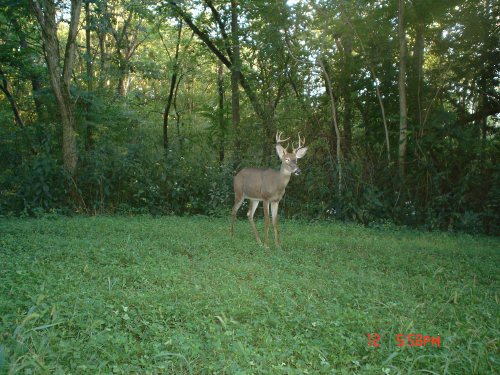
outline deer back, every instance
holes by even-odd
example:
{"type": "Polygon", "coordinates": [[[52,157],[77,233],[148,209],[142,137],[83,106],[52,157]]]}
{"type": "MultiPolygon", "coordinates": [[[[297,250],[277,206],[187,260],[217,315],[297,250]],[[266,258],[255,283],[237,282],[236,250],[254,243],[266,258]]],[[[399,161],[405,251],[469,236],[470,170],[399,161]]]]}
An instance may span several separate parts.
{"type": "Polygon", "coordinates": [[[284,175],[278,170],[270,169],[244,168],[234,177],[234,188],[235,192],[241,192],[244,197],[251,199],[258,200],[279,201],[282,197],[289,180],[290,176],[284,175]]]}

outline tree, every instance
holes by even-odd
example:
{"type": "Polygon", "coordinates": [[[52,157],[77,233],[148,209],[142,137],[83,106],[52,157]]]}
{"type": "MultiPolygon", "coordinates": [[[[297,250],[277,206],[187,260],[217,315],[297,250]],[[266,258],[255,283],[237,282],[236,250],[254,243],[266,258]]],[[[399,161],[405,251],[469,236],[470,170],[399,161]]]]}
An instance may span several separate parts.
{"type": "Polygon", "coordinates": [[[0,68],[0,79],[1,77],[0,85],[0,89],[5,95],[9,102],[12,109],[14,115],[15,121],[21,128],[24,128],[25,126],[24,122],[21,117],[19,111],[16,101],[11,91],[10,86],[4,71],[0,68]]]}
{"type": "Polygon", "coordinates": [[[400,183],[403,184],[405,173],[406,154],[408,138],[407,137],[407,113],[406,90],[406,51],[407,47],[406,42],[405,19],[404,15],[405,5],[404,0],[398,0],[398,29],[399,51],[399,80],[398,78],[399,94],[400,120],[399,133],[399,150],[398,154],[399,172],[400,183]]]}
{"type": "MultiPolygon", "coordinates": [[[[239,85],[241,85],[255,112],[261,121],[263,126],[263,158],[267,160],[271,154],[272,142],[272,129],[271,125],[274,115],[276,107],[282,95],[281,85],[278,85],[277,90],[267,90],[267,91],[275,97],[262,100],[258,94],[264,94],[266,90],[259,91],[256,89],[255,82],[262,82],[262,77],[255,77],[251,74],[245,74],[253,70],[244,65],[243,59],[238,57],[240,47],[238,39],[241,32],[237,20],[241,4],[234,3],[231,9],[231,17],[233,29],[230,36],[227,32],[225,24],[222,20],[223,18],[220,13],[210,1],[205,1],[206,5],[210,7],[213,18],[213,23],[219,28],[222,39],[222,41],[213,38],[208,31],[201,26],[199,27],[188,12],[181,8],[178,3],[171,2],[169,5],[176,15],[180,16],[184,21],[200,39],[232,73],[232,81],[233,127],[239,123],[239,111],[237,101],[239,104],[239,87],[236,91],[236,76],[238,76],[239,85]]],[[[270,13],[275,12],[275,4],[268,4],[270,13]]],[[[252,49],[251,55],[258,51],[252,49]]],[[[287,77],[282,73],[283,80],[287,77]]],[[[236,159],[239,154],[236,150],[236,159]]],[[[275,56],[275,50],[273,50],[273,56],[275,56]]],[[[236,140],[240,137],[236,134],[236,140]]],[[[271,66],[275,63],[271,61],[271,66]]],[[[249,16],[249,22],[252,20],[249,16]]],[[[272,86],[276,86],[274,82],[272,86]]]]}
{"type": "MultiPolygon", "coordinates": [[[[22,63],[22,70],[25,71],[31,83],[33,100],[38,118],[39,120],[44,118],[43,104],[40,99],[40,93],[42,90],[42,84],[39,70],[37,66],[33,66],[33,62],[36,58],[36,54],[32,46],[29,45],[27,38],[28,31],[22,27],[34,27],[24,18],[27,16],[20,12],[20,13],[15,12],[13,7],[10,11],[10,19],[11,23],[19,42],[19,50],[25,57],[22,63]]],[[[22,9],[24,12],[24,6],[22,9]]]]}
{"type": "MultiPolygon", "coordinates": [[[[240,118],[240,99],[239,84],[241,72],[241,65],[239,35],[238,12],[238,2],[235,0],[231,0],[231,43],[232,49],[228,48],[229,55],[231,63],[231,88],[232,120],[232,124],[235,136],[235,166],[239,166],[241,158],[241,141],[240,118]]],[[[223,36],[226,34],[223,25],[219,22],[220,29],[223,36]]],[[[211,8],[216,18],[220,19],[212,4],[211,8]]],[[[226,43],[230,42],[229,41],[226,35],[226,38],[226,43]]]]}
{"type": "MultiPolygon", "coordinates": [[[[379,86],[380,86],[380,83],[375,72],[375,69],[371,60],[367,53],[363,40],[360,36],[356,28],[353,24],[350,14],[343,8],[344,17],[346,18],[346,22],[352,31],[359,43],[359,46],[364,56],[367,61],[367,65],[374,83],[376,94],[380,108],[384,128],[386,151],[388,163],[389,167],[391,163],[391,157],[390,142],[388,126],[386,116],[386,112],[379,86]]],[[[351,64],[346,61],[346,65],[351,66],[351,64]]]]}
{"type": "Polygon", "coordinates": [[[94,87],[93,82],[93,59],[91,46],[91,42],[92,19],[90,9],[90,0],[85,0],[84,10],[85,8],[85,53],[86,71],[87,93],[85,113],[86,125],[87,125],[85,147],[87,151],[92,148],[94,142],[93,135],[94,131],[92,123],[92,117],[91,113],[92,107],[92,99],[94,87]]]}
{"type": "Polygon", "coordinates": [[[171,76],[170,81],[170,86],[164,110],[163,119],[163,143],[164,151],[168,153],[169,142],[168,131],[169,115],[170,109],[172,105],[176,91],[179,69],[179,52],[181,40],[182,30],[182,25],[183,23],[181,17],[178,20],[177,32],[177,36],[174,56],[172,64],[173,64],[171,76]]]}
{"type": "Polygon", "coordinates": [[[218,106],[217,110],[218,114],[219,132],[220,132],[219,141],[219,164],[222,165],[224,161],[225,155],[226,129],[226,123],[224,115],[224,76],[223,71],[224,67],[223,63],[219,60],[217,68],[217,80],[218,102],[218,106]]]}
{"type": "Polygon", "coordinates": [[[319,66],[325,79],[326,87],[330,101],[331,115],[331,120],[334,126],[335,135],[336,141],[336,155],[337,161],[338,183],[338,188],[337,192],[339,197],[341,196],[342,192],[342,185],[343,181],[342,174],[342,163],[341,140],[341,136],[340,131],[337,120],[337,112],[333,89],[329,74],[322,60],[322,56],[320,55],[317,60],[319,66]]]}
{"type": "Polygon", "coordinates": [[[50,0],[30,0],[31,6],[41,30],[41,37],[43,41],[45,56],[52,89],[54,93],[61,118],[63,134],[63,141],[62,145],[64,166],[71,176],[75,176],[78,159],[75,124],[74,101],[70,90],[71,78],[75,61],[76,38],[78,30],[78,26],[82,4],[82,0],[71,0],[70,18],[62,69],[60,67],[60,47],[57,33],[58,27],[56,20],[56,3],[50,0]]]}
{"type": "Polygon", "coordinates": [[[117,68],[118,72],[117,76],[118,80],[116,88],[116,91],[119,96],[125,96],[129,89],[129,76],[131,68],[131,61],[140,45],[149,37],[149,32],[147,29],[149,13],[147,6],[137,2],[124,0],[119,2],[115,7],[110,7],[107,1],[101,3],[103,22],[106,26],[105,30],[112,35],[114,42],[114,57],[117,64],[117,68]]]}
{"type": "Polygon", "coordinates": [[[75,28],[80,1],[65,1],[31,0],[29,8],[18,2],[0,9],[0,195],[11,200],[10,210],[30,212],[30,207],[60,208],[67,204],[64,182],[57,160],[62,147],[66,170],[78,177],[78,189],[85,201],[79,206],[113,210],[123,204],[136,208],[164,206],[165,211],[214,213],[230,194],[230,169],[241,163],[270,165],[275,157],[272,139],[278,129],[291,136],[300,131],[311,146],[303,178],[308,182],[293,188],[284,205],[309,217],[333,216],[367,223],[390,219],[409,225],[448,228],[481,227],[490,232],[497,228],[499,195],[497,166],[500,102],[500,56],[496,1],[484,0],[436,2],[431,0],[334,2],[328,1],[305,2],[190,0],[157,3],[128,0],[84,0],[85,16],[78,34],[75,28]],[[179,143],[178,159],[164,153],[177,139],[179,143]],[[76,139],[85,144],[77,153],[76,139]],[[182,153],[184,145],[194,152],[182,153]]]}

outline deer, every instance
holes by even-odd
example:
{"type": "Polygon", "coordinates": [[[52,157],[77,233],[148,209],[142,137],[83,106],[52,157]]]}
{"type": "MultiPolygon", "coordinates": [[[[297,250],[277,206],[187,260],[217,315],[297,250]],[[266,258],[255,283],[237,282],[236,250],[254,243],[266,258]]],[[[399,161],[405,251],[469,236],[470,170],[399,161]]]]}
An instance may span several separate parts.
{"type": "Polygon", "coordinates": [[[297,164],[297,160],[305,156],[308,147],[304,147],[305,139],[300,137],[300,132],[298,135],[298,147],[294,149],[294,145],[292,142],[292,151],[288,152],[288,143],[285,149],[281,144],[290,138],[281,139],[283,133],[278,131],[276,134],[276,151],[281,161],[281,168],[277,170],[269,168],[268,169],[256,168],[244,168],[237,173],[233,182],[235,197],[235,201],[232,210],[231,237],[234,237],[234,225],[237,212],[246,198],[250,201],[247,216],[258,244],[262,246],[262,242],[260,238],[253,219],[256,210],[260,202],[263,202],[265,222],[265,247],[269,249],[269,205],[271,206],[273,227],[274,231],[274,238],[276,246],[281,247],[280,243],[278,229],[278,210],[279,204],[284,195],[292,174],[299,175],[301,172],[297,164]]]}

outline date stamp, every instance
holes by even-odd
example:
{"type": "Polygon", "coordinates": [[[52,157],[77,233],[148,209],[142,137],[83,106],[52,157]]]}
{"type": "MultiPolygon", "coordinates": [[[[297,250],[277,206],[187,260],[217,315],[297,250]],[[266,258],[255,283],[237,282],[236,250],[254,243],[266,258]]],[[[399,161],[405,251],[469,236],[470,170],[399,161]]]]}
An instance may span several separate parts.
{"type": "MultiPolygon", "coordinates": [[[[433,336],[421,334],[404,334],[400,333],[395,335],[395,342],[398,347],[420,347],[435,346],[440,347],[441,343],[441,336],[433,336]]],[[[367,336],[368,342],[368,346],[375,347],[381,347],[381,338],[380,334],[376,333],[368,333],[367,336]]]]}

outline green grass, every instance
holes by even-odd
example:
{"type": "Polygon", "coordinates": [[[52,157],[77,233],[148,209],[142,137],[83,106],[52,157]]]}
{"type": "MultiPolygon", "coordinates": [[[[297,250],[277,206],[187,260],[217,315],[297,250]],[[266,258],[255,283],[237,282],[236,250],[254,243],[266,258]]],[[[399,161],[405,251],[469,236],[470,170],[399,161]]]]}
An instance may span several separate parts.
{"type": "MultiPolygon", "coordinates": [[[[483,374],[496,372],[500,368],[499,345],[499,299],[500,243],[499,239],[446,233],[426,233],[393,228],[369,229],[357,226],[333,223],[306,223],[289,220],[281,221],[282,250],[271,246],[269,254],[256,244],[246,221],[237,221],[235,239],[229,237],[229,218],[173,217],[143,217],[62,217],[39,219],[0,219],[0,373],[170,373],[174,374],[227,373],[315,374],[320,373],[406,374],[415,373],[483,374]],[[398,333],[440,336],[441,346],[396,347],[398,333]],[[380,347],[368,346],[367,333],[379,333],[380,347]]],[[[257,225],[262,234],[262,219],[257,225]]]]}

